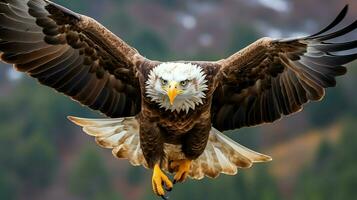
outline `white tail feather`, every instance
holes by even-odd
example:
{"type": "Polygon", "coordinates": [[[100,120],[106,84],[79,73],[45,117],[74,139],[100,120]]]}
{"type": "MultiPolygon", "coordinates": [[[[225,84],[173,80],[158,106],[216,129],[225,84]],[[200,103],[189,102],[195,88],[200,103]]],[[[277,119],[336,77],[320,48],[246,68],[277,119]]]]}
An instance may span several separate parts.
{"type": "MultiPolygon", "coordinates": [[[[221,173],[229,175],[235,175],[239,168],[246,168],[251,167],[253,163],[271,161],[271,157],[255,152],[237,143],[219,131],[212,127],[206,149],[200,157],[192,162],[191,169],[189,173],[189,176],[194,179],[201,179],[205,176],[213,178],[217,177],[221,173]]],[[[144,167],[148,167],[144,157],[140,146],[139,125],[138,121],[134,117],[111,119],[88,119],[72,117],[68,117],[71,121],[80,126],[83,127],[83,131],[89,135],[95,137],[96,142],[103,147],[113,149],[112,152],[115,157],[124,159],[128,159],[131,164],[135,166],[143,165],[144,167]]],[[[163,162],[164,170],[169,172],[168,168],[169,162],[177,160],[185,159],[185,157],[181,150],[181,145],[165,144],[164,150],[166,154],[166,158],[163,162]]]]}
{"type": "Polygon", "coordinates": [[[131,164],[135,166],[144,165],[142,166],[148,167],[140,147],[139,129],[139,125],[137,121],[134,117],[111,119],[89,119],[73,117],[68,117],[72,122],[82,127],[84,132],[91,136],[95,137],[96,142],[102,147],[110,149],[113,149],[112,152],[115,157],[122,159],[128,159],[131,164]]]}

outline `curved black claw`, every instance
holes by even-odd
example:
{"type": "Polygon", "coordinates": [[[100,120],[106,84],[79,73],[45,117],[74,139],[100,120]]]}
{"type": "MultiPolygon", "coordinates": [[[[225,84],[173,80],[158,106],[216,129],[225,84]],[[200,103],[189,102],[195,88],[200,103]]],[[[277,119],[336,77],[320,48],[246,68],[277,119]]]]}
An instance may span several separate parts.
{"type": "Polygon", "coordinates": [[[163,195],[159,196],[164,200],[168,200],[170,198],[167,196],[163,195]]]}
{"type": "Polygon", "coordinates": [[[162,182],[162,184],[164,187],[164,188],[167,192],[171,192],[173,188],[171,187],[172,188],[166,187],[168,186],[164,183],[166,182],[162,182]]]}

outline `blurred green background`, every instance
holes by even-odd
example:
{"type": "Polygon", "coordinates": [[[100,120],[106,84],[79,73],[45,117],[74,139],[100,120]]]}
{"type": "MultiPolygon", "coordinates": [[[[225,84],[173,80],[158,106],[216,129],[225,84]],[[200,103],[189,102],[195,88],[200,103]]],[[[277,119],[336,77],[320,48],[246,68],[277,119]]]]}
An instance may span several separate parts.
{"type": "MultiPolygon", "coordinates": [[[[10,66],[0,63],[0,200],[7,200],[134,200],[155,199],[151,191],[151,171],[129,165],[127,161],[114,159],[109,151],[96,146],[94,140],[85,134],[76,126],[66,120],[66,116],[97,117],[101,115],[85,108],[48,88],[41,86],[35,81],[13,71],[10,66]]],[[[184,184],[178,184],[170,194],[170,199],[211,200],[221,199],[230,200],[245,200],[256,199],[267,200],[290,199],[332,200],[357,199],[357,115],[357,61],[349,65],[349,72],[346,76],[338,78],[338,86],[327,91],[326,97],[322,102],[306,105],[304,111],[272,124],[226,133],[243,145],[272,156],[274,160],[270,163],[258,164],[247,170],[240,170],[237,176],[222,175],[214,180],[207,178],[201,181],[189,181],[184,184]]],[[[346,3],[350,3],[350,12],[345,24],[357,19],[357,2],[341,0],[166,0],[57,0],[57,2],[71,9],[95,18],[136,48],[147,58],[164,60],[213,60],[226,57],[262,36],[283,37],[302,35],[315,32],[329,23],[346,3]]],[[[356,32],[347,36],[348,40],[356,39],[356,32]]]]}

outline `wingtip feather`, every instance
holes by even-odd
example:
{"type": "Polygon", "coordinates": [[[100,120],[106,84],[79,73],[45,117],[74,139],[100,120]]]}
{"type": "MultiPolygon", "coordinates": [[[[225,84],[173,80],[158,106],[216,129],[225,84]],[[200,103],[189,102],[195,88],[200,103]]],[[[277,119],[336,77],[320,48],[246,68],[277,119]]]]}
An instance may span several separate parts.
{"type": "Polygon", "coordinates": [[[270,162],[274,159],[270,156],[261,154],[261,155],[258,159],[254,160],[255,163],[264,162],[270,162]]]}
{"type": "Polygon", "coordinates": [[[337,16],[330,24],[320,31],[308,37],[314,37],[322,34],[330,30],[336,26],[338,24],[344,19],[348,12],[349,7],[349,3],[348,5],[347,3],[337,16]]]}
{"type": "Polygon", "coordinates": [[[83,126],[81,127],[88,125],[87,121],[83,118],[76,117],[72,116],[67,116],[67,119],[75,124],[79,126],[83,126]]]}

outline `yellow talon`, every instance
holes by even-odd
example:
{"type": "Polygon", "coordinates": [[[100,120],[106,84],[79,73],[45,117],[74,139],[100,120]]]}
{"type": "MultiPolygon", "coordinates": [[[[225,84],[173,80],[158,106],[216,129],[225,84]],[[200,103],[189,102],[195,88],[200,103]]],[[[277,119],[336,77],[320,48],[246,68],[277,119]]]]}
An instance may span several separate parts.
{"type": "Polygon", "coordinates": [[[169,179],[161,170],[159,165],[157,163],[154,167],[152,179],[152,187],[155,194],[162,197],[165,195],[165,191],[163,186],[163,182],[167,188],[165,189],[169,191],[172,190],[173,186],[172,182],[169,179]]]}
{"type": "Polygon", "coordinates": [[[179,182],[184,182],[190,170],[192,160],[180,160],[176,161],[173,161],[171,164],[171,169],[175,169],[175,171],[177,171],[174,177],[174,183],[179,182]]]}

